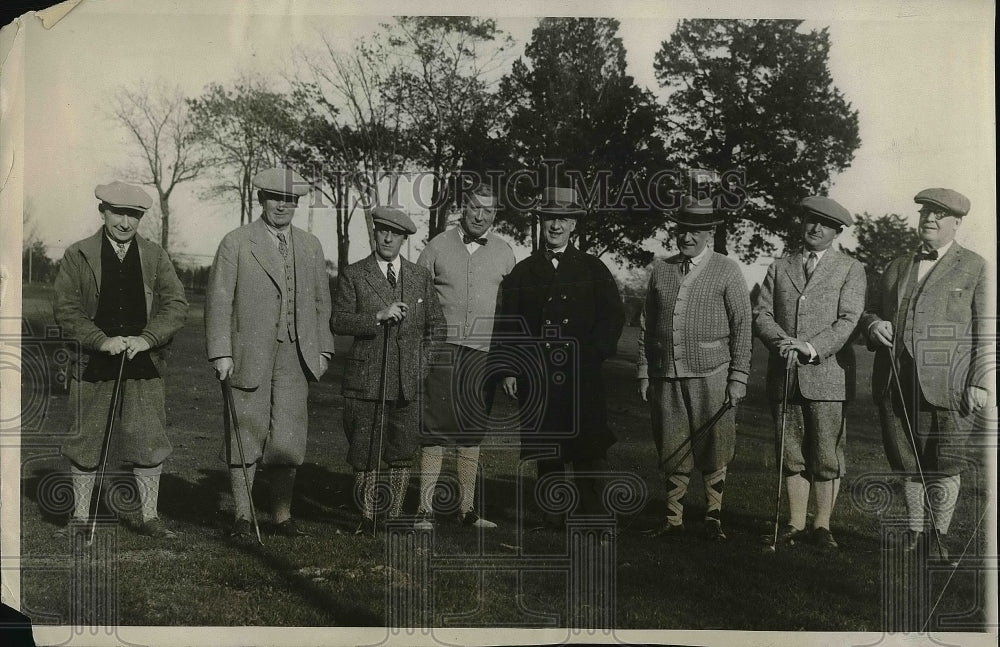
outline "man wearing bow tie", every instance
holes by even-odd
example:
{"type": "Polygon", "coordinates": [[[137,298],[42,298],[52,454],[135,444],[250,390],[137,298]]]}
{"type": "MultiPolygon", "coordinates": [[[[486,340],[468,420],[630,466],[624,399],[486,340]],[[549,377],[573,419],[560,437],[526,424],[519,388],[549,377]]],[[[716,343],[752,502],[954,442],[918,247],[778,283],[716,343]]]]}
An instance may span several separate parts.
{"type": "Polygon", "coordinates": [[[490,376],[487,361],[493,335],[501,282],[512,270],[515,260],[511,245],[491,231],[497,208],[497,200],[489,186],[481,183],[464,196],[462,218],[459,225],[434,237],[421,253],[417,263],[429,270],[448,325],[448,339],[437,350],[426,381],[420,473],[419,529],[429,528],[433,521],[433,494],[440,474],[445,447],[455,447],[459,492],[458,519],[464,525],[481,528],[494,528],[497,524],[482,517],[474,504],[481,443],[488,428],[488,418],[497,384],[490,376]]]}
{"type": "Polygon", "coordinates": [[[811,540],[823,550],[839,548],[830,529],[830,519],[845,471],[846,427],[844,421],[844,402],[854,396],[855,362],[851,339],[864,308],[866,280],[862,264],[831,247],[844,228],[853,224],[851,213],[833,199],[811,195],[800,202],[802,249],[777,259],[768,269],[754,313],[754,331],[769,350],[767,390],[772,409],[777,445],[781,447],[781,409],[785,407],[786,425],[782,463],[791,517],[777,539],[785,543],[806,538],[806,515],[811,492],[816,500],[816,509],[811,540]],[[793,370],[789,375],[788,403],[782,402],[787,360],[793,357],[793,370]]]}
{"type": "Polygon", "coordinates": [[[540,216],[544,247],[517,264],[503,283],[501,305],[505,326],[510,325],[509,345],[516,346],[523,339],[523,353],[510,355],[504,364],[504,391],[519,401],[522,415],[521,458],[537,460],[538,476],[536,495],[542,504],[546,526],[561,527],[563,520],[551,504],[553,487],[567,477],[579,488],[580,514],[604,515],[600,502],[601,474],[607,470],[606,452],[616,439],[607,424],[606,401],[601,369],[603,361],[615,355],[626,316],[616,282],[606,265],[598,258],[582,252],[569,242],[579,218],[587,213],[573,188],[548,188],[535,212],[540,216]]]}
{"type": "Polygon", "coordinates": [[[991,364],[989,338],[994,323],[988,304],[985,259],[956,243],[955,236],[971,206],[968,198],[951,189],[933,188],[920,191],[913,200],[920,205],[918,233],[923,243],[920,249],[895,259],[883,273],[878,294],[861,320],[861,329],[867,336],[869,348],[876,351],[871,388],[879,408],[884,443],[890,465],[903,476],[909,526],[900,547],[908,553],[923,543],[932,559],[949,559],[945,540],[958,497],[961,471],[972,461],[967,443],[977,413],[996,397],[989,382],[995,379],[995,367],[991,364]],[[925,524],[925,504],[929,514],[925,524]]]}
{"type": "Polygon", "coordinates": [[[665,539],[675,539],[684,533],[682,500],[686,494],[691,470],[698,469],[705,485],[706,509],[702,535],[708,541],[719,542],[726,540],[721,524],[721,509],[728,464],[734,457],[736,429],[735,407],[745,397],[752,352],[750,296],[737,263],[709,248],[715,227],[723,222],[723,216],[715,211],[712,200],[686,197],[680,211],[668,215],[676,224],[675,232],[679,253],[652,266],[639,336],[638,382],[640,398],[649,400],[653,435],[667,486],[667,509],[664,522],[650,534],[665,539]],[[731,405],[704,437],[694,437],[727,403],[731,405]]]}
{"type": "Polygon", "coordinates": [[[248,497],[259,463],[269,472],[271,507],[276,532],[290,538],[307,534],[291,517],[291,505],[297,466],[303,462],[306,450],[308,382],[321,379],[334,352],[334,340],[329,327],[330,293],[325,257],[319,239],[291,224],[299,198],[308,192],[308,182],[292,170],[275,168],[262,171],[252,178],[262,209],[262,217],[227,234],[221,242],[211,269],[206,294],[205,321],[207,354],[220,381],[230,378],[246,463],[245,473],[233,438],[226,438],[221,458],[228,464],[235,511],[231,536],[240,542],[250,536],[251,502],[248,497]]]}

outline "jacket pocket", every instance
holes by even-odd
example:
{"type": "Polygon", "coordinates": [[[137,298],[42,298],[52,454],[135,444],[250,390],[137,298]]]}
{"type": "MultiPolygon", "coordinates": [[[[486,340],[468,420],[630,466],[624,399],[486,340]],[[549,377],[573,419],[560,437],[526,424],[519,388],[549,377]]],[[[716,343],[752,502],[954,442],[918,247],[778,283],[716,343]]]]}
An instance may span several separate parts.
{"type": "Polygon", "coordinates": [[[969,303],[968,290],[963,288],[949,290],[945,315],[948,321],[965,322],[971,317],[971,304],[969,303]]]}
{"type": "Polygon", "coordinates": [[[364,358],[358,357],[348,357],[345,362],[343,385],[344,389],[353,390],[364,390],[364,381],[365,362],[364,358]]]}

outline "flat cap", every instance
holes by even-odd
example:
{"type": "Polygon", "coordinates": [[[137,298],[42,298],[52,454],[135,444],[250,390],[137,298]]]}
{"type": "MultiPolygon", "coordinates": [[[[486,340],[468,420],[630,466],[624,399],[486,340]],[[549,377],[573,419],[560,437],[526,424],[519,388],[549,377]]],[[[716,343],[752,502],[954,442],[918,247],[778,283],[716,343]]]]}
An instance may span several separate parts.
{"type": "Polygon", "coordinates": [[[572,188],[556,187],[551,187],[544,190],[534,211],[542,217],[548,216],[559,218],[577,218],[586,214],[586,210],[583,205],[576,190],[572,188]]]}
{"type": "Polygon", "coordinates": [[[970,210],[971,204],[968,198],[961,194],[953,190],[942,188],[930,188],[919,192],[914,198],[914,201],[919,204],[925,204],[945,210],[949,214],[959,217],[965,216],[970,210]]]}
{"type": "Polygon", "coordinates": [[[257,173],[252,179],[253,185],[262,190],[278,194],[293,196],[302,196],[309,192],[309,183],[297,173],[289,169],[281,168],[272,168],[257,173]]]}
{"type": "Polygon", "coordinates": [[[833,199],[821,196],[808,196],[799,203],[799,207],[807,213],[836,223],[843,226],[853,226],[853,218],[849,211],[833,199]]]}
{"type": "Polygon", "coordinates": [[[416,226],[410,218],[401,210],[390,207],[382,206],[373,208],[372,215],[373,224],[382,224],[406,234],[415,234],[417,230],[416,226]]]}
{"type": "Polygon", "coordinates": [[[723,223],[725,215],[715,210],[712,198],[704,198],[698,199],[687,195],[682,197],[681,209],[666,214],[669,219],[680,225],[695,228],[707,228],[723,223]]]}
{"type": "Polygon", "coordinates": [[[151,198],[142,188],[119,181],[115,181],[109,184],[97,185],[94,192],[97,199],[111,206],[138,210],[144,212],[150,208],[153,203],[151,198]]]}

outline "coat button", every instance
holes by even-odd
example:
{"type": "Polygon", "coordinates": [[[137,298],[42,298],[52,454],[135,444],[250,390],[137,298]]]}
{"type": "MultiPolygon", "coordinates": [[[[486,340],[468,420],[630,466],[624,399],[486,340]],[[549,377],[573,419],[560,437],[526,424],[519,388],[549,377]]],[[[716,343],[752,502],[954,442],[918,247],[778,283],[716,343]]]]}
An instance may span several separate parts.
{"type": "Polygon", "coordinates": [[[564,324],[566,324],[570,321],[567,319],[563,319],[562,322],[564,324]]]}
{"type": "Polygon", "coordinates": [[[551,324],[551,320],[547,319],[545,320],[545,324],[549,325],[551,324]]]}

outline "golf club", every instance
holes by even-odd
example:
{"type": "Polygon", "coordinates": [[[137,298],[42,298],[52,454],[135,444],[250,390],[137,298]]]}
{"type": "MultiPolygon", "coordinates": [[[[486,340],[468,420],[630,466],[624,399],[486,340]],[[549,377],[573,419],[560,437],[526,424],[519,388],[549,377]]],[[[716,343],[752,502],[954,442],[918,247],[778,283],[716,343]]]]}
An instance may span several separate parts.
{"type": "Polygon", "coordinates": [[[257,518],[252,498],[252,494],[245,456],[232,391],[230,379],[228,377],[221,383],[224,401],[224,425],[226,436],[230,438],[230,422],[236,439],[239,456],[249,503],[252,521],[258,543],[263,546],[257,518]]]}
{"type": "MultiPolygon", "coordinates": [[[[381,369],[379,386],[378,407],[379,414],[377,451],[375,455],[375,483],[376,489],[380,479],[380,469],[382,453],[385,418],[385,401],[388,366],[388,355],[390,326],[394,322],[390,319],[382,322],[383,330],[383,341],[381,369]]],[[[373,506],[373,522],[372,526],[373,537],[377,532],[377,506],[373,506]]],[[[370,466],[372,462],[372,453],[374,437],[369,440],[369,447],[367,465],[370,466]]],[[[362,496],[366,496],[363,491],[362,496]]]]}
{"type": "Polygon", "coordinates": [[[119,402],[121,395],[121,389],[124,365],[127,360],[127,350],[122,350],[113,390],[101,453],[101,461],[96,490],[96,496],[91,499],[90,506],[90,529],[86,543],[88,547],[92,545],[96,530],[97,518],[97,511],[100,503],[102,490],[111,443],[115,419],[119,412],[119,402]]]}
{"type": "Polygon", "coordinates": [[[786,364],[783,383],[783,395],[781,403],[780,430],[778,478],[775,517],[772,543],[769,548],[770,552],[776,552],[780,511],[783,476],[783,466],[787,403],[789,397],[790,383],[790,376],[795,367],[795,351],[790,351],[786,357],[786,364]]]}

